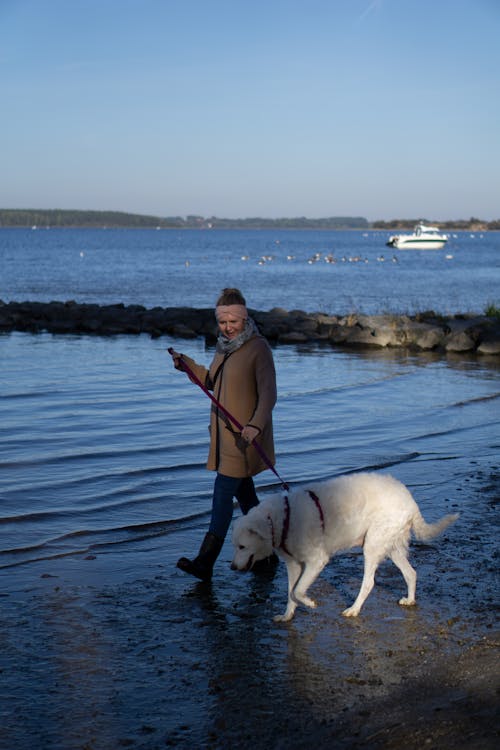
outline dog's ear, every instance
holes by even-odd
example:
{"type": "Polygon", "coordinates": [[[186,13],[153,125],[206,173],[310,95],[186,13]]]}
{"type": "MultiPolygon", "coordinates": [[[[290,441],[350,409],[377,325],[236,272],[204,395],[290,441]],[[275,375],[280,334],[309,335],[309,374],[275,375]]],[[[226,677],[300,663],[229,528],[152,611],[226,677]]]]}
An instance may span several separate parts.
{"type": "Polygon", "coordinates": [[[248,528],[248,531],[262,539],[264,541],[268,541],[270,534],[270,529],[269,524],[267,520],[263,518],[253,519],[251,527],[248,528]]]}
{"type": "Polygon", "coordinates": [[[265,538],[260,531],[254,528],[249,528],[248,531],[248,533],[261,539],[265,540],[265,538]]]}

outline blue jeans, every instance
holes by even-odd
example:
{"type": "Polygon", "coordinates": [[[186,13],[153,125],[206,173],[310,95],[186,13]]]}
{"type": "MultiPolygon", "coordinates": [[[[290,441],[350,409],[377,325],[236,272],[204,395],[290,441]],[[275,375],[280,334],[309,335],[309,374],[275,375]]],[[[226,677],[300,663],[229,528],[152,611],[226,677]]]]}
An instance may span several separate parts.
{"type": "Polygon", "coordinates": [[[230,477],[217,473],[214,486],[211,521],[209,531],[224,540],[231,522],[233,511],[233,499],[235,496],[244,515],[246,515],[250,509],[259,503],[256,493],[254,483],[252,477],[238,478],[230,477]]]}

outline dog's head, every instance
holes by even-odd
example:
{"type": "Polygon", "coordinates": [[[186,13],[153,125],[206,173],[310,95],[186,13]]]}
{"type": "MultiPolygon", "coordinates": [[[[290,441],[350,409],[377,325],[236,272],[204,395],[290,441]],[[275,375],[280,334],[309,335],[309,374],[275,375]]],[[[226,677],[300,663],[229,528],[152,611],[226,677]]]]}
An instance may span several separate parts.
{"type": "Polygon", "coordinates": [[[272,537],[270,524],[267,518],[254,514],[251,510],[248,515],[238,518],[235,522],[233,527],[232,540],[234,548],[234,556],[231,565],[231,570],[247,571],[251,569],[255,562],[264,559],[272,554],[272,537]]]}

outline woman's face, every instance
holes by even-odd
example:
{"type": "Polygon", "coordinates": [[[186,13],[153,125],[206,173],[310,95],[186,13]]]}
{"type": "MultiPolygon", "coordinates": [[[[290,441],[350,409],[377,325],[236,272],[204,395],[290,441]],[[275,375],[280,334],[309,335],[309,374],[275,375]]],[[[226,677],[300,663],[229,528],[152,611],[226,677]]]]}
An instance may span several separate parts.
{"type": "Polygon", "coordinates": [[[246,320],[234,315],[230,313],[221,313],[218,318],[218,325],[221,332],[228,339],[233,339],[243,331],[245,326],[246,320]]]}

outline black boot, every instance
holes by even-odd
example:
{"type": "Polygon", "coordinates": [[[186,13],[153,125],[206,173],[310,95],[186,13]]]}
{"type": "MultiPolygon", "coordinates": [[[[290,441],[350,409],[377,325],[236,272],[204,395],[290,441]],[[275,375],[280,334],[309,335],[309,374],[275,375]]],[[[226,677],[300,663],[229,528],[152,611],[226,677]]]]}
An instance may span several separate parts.
{"type": "Polygon", "coordinates": [[[212,576],[212,570],[215,562],[222,548],[224,540],[219,538],[215,534],[208,532],[205,536],[197,556],[193,561],[185,557],[180,558],[177,563],[177,567],[185,572],[198,578],[203,581],[210,581],[212,576]]]}

